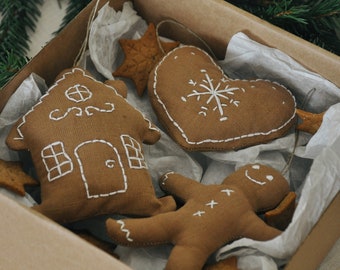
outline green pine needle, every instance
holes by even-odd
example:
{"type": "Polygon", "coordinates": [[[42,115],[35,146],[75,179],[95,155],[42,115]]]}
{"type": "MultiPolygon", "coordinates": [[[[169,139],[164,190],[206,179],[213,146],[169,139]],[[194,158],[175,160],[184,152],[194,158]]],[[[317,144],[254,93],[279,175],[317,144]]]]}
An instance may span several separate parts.
{"type": "Polygon", "coordinates": [[[35,30],[37,21],[40,16],[40,12],[39,8],[42,4],[43,0],[26,1],[24,0],[0,0],[0,9],[2,16],[0,24],[0,87],[7,83],[28,61],[26,54],[29,48],[29,43],[30,41],[28,32],[35,30]]]}
{"type": "Polygon", "coordinates": [[[4,54],[3,53],[0,63],[0,86],[2,86],[6,84],[28,61],[27,57],[25,57],[21,55],[16,54],[12,49],[4,54]]]}
{"type": "MultiPolygon", "coordinates": [[[[76,15],[92,1],[90,0],[69,0],[68,2],[68,6],[66,10],[66,13],[60,26],[60,28],[53,34],[58,34],[76,15]]],[[[58,0],[59,4],[60,5],[61,5],[60,0],[58,0]]]]}
{"type": "Polygon", "coordinates": [[[340,55],[340,0],[284,0],[280,1],[270,0],[230,0],[231,3],[253,14],[298,36],[330,51],[336,54],[340,55]]]}
{"type": "MultiPolygon", "coordinates": [[[[247,11],[282,28],[334,53],[340,55],[340,0],[225,0],[247,11]]],[[[45,0],[0,0],[0,13],[3,15],[0,23],[0,88],[22,68],[28,61],[26,54],[29,48],[29,31],[35,31],[36,24],[40,16],[40,7],[45,0]]],[[[91,0],[68,0],[68,5],[65,15],[59,29],[55,34],[61,31],[91,0]]],[[[56,0],[61,7],[61,2],[67,0],[56,0]]]]}

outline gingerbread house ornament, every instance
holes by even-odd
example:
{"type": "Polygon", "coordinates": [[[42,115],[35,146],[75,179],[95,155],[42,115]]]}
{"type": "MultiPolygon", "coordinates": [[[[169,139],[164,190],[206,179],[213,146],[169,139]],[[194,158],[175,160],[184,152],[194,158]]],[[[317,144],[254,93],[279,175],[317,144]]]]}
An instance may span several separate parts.
{"type": "Polygon", "coordinates": [[[22,117],[12,129],[7,139],[7,143],[12,149],[19,150],[28,149],[31,153],[33,161],[41,186],[41,204],[34,206],[35,209],[58,222],[65,223],[103,214],[129,214],[141,216],[148,216],[175,209],[175,203],[171,197],[156,198],[147,164],[144,158],[142,147],[142,143],[152,144],[159,140],[160,134],[158,129],[125,99],[127,92],[125,84],[121,81],[116,80],[103,83],[96,80],[86,71],[78,68],[63,71],[57,78],[55,83],[34,107],[27,114],[22,117]]]}

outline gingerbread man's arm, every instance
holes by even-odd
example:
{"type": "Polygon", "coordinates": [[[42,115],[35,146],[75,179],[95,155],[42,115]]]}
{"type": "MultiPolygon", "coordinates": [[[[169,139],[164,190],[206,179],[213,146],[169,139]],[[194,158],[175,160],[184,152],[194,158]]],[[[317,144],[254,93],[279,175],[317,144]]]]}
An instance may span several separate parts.
{"type": "Polygon", "coordinates": [[[174,215],[175,212],[171,212],[167,213],[161,214],[155,216],[146,218],[126,219],[117,220],[111,219],[106,220],[106,229],[110,237],[118,244],[126,246],[131,246],[136,247],[157,245],[172,242],[173,234],[174,233],[172,229],[176,226],[172,223],[174,223],[176,219],[174,215]]]}
{"type": "Polygon", "coordinates": [[[268,225],[260,218],[253,212],[248,212],[242,216],[240,222],[241,236],[255,240],[261,241],[265,241],[270,240],[276,237],[282,233],[281,231],[275,228],[268,225]]]}
{"type": "Polygon", "coordinates": [[[194,195],[196,194],[200,194],[200,192],[204,193],[204,186],[198,182],[197,182],[182,175],[173,172],[169,172],[161,177],[159,181],[159,184],[162,190],[168,193],[173,195],[178,198],[184,201],[186,201],[194,195]]]}

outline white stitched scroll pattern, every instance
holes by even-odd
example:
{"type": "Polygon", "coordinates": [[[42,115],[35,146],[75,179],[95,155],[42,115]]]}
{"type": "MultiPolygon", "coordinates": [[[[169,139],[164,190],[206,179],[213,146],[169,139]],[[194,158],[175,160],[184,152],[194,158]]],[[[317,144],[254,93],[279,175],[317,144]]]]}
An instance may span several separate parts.
{"type": "MultiPolygon", "coordinates": [[[[63,113],[62,114],[60,109],[56,109],[50,112],[49,117],[52,120],[57,121],[61,120],[65,118],[69,115],[71,111],[77,111],[75,114],[75,116],[79,117],[83,116],[83,109],[79,107],[71,107],[67,109],[66,112],[63,113]]],[[[85,107],[84,111],[87,116],[92,116],[94,113],[90,111],[96,111],[102,113],[109,113],[113,112],[115,108],[113,103],[105,103],[105,105],[109,108],[100,108],[93,106],[89,106],[85,107]]]]}
{"type": "Polygon", "coordinates": [[[130,238],[130,232],[129,230],[125,228],[125,222],[122,220],[117,220],[117,223],[120,224],[120,230],[125,233],[125,234],[127,241],[132,242],[134,241],[132,240],[134,239],[130,238]]]}

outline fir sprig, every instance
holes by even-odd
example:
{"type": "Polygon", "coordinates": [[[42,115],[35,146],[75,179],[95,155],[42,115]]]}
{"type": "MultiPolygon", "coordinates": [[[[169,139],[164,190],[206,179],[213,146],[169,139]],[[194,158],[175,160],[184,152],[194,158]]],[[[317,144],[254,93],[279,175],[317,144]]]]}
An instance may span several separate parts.
{"type": "Polygon", "coordinates": [[[340,0],[285,0],[281,1],[269,0],[229,0],[234,4],[273,24],[278,26],[334,53],[340,55],[340,0]]]}
{"type": "Polygon", "coordinates": [[[11,77],[15,75],[18,70],[27,62],[27,58],[25,56],[29,48],[29,31],[34,31],[40,14],[39,6],[43,3],[43,0],[28,1],[18,0],[1,0],[0,2],[2,17],[0,25],[0,87],[2,87],[11,77]]]}
{"type": "Polygon", "coordinates": [[[9,50],[11,51],[6,51],[6,54],[4,58],[7,61],[0,61],[0,86],[2,86],[6,84],[10,78],[11,78],[27,63],[28,59],[27,57],[20,55],[16,54],[13,50],[9,50]]]}
{"type": "MultiPolygon", "coordinates": [[[[249,0],[226,0],[286,30],[295,34],[328,50],[339,55],[340,55],[340,0],[249,0]]],[[[44,0],[0,0],[0,13],[3,15],[0,23],[0,89],[28,60],[26,54],[29,48],[29,31],[34,31],[40,14],[39,8],[43,4],[44,0]]],[[[67,10],[59,29],[55,34],[61,31],[91,0],[68,0],[68,5],[67,10]]],[[[60,3],[67,0],[56,0],[60,3]]]]}
{"type": "MultiPolygon", "coordinates": [[[[0,0],[0,12],[2,16],[0,24],[0,90],[29,60],[26,56],[29,49],[30,40],[29,35],[29,31],[34,32],[36,28],[36,24],[41,15],[40,11],[40,7],[44,2],[44,0],[0,0]]],[[[60,32],[85,6],[92,0],[68,0],[68,4],[65,15],[58,31],[53,34],[60,32]]],[[[62,0],[57,0],[60,6],[62,0]]]]}
{"type": "MultiPolygon", "coordinates": [[[[63,17],[62,24],[61,24],[59,29],[53,34],[55,34],[59,33],[80,11],[88,4],[92,1],[90,0],[69,0],[68,3],[65,16],[63,17]]],[[[61,0],[58,0],[59,4],[61,0]]]]}

